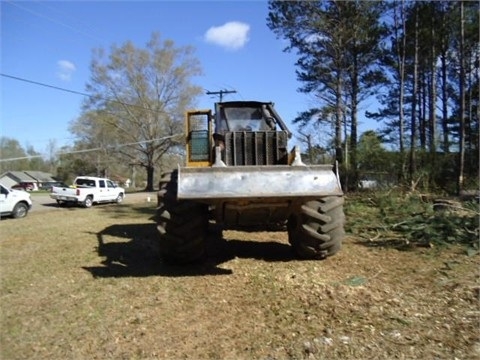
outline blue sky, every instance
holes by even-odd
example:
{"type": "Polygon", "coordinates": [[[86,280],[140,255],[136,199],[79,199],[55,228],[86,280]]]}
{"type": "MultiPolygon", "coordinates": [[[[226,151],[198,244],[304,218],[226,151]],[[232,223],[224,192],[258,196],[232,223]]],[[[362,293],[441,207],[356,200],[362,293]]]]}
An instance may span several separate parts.
{"type": "MultiPolygon", "coordinates": [[[[196,50],[195,55],[200,60],[204,75],[195,79],[195,83],[207,91],[236,90],[236,94],[226,95],[223,100],[248,100],[273,101],[279,113],[294,132],[296,128],[291,123],[298,113],[310,108],[311,100],[307,95],[299,93],[295,72],[296,55],[283,52],[286,42],[277,38],[266,25],[268,6],[266,1],[90,1],[19,1],[1,0],[1,73],[56,87],[83,92],[90,75],[89,67],[94,47],[109,50],[112,45],[120,45],[127,41],[131,41],[141,48],[147,43],[153,32],[158,32],[165,39],[172,39],[177,46],[192,45],[196,50]]],[[[54,140],[57,146],[72,144],[73,139],[68,130],[69,123],[79,116],[83,96],[2,76],[0,80],[1,92],[1,136],[17,139],[23,147],[32,146],[41,153],[45,151],[50,140],[54,140]]],[[[198,99],[198,108],[212,108],[215,97],[204,95],[198,99]]],[[[360,124],[360,131],[375,128],[375,124],[360,124]]]]}

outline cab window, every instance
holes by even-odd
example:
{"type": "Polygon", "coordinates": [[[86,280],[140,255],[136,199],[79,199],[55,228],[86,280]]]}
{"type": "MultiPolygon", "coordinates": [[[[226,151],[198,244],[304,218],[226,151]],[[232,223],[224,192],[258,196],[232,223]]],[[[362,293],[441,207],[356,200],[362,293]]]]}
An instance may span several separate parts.
{"type": "Polygon", "coordinates": [[[230,129],[230,131],[261,131],[272,130],[268,125],[264,117],[260,108],[256,107],[234,107],[230,108],[226,107],[221,114],[222,118],[222,130],[226,130],[226,126],[227,122],[230,129]]]}

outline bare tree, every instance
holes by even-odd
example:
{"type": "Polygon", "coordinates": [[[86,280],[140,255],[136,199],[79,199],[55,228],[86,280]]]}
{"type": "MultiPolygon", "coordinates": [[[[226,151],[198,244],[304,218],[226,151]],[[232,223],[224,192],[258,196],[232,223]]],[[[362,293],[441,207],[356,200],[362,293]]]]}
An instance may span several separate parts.
{"type": "Polygon", "coordinates": [[[193,106],[195,98],[201,93],[201,88],[192,84],[192,78],[201,74],[200,62],[194,57],[194,49],[190,47],[176,47],[171,40],[160,41],[160,36],[154,33],[145,48],[139,48],[129,41],[120,46],[113,45],[108,56],[103,49],[96,49],[91,64],[91,78],[87,85],[87,90],[91,96],[85,101],[82,115],[72,124],[71,129],[78,137],[96,144],[101,143],[108,152],[108,156],[117,156],[123,158],[129,166],[138,166],[144,168],[147,174],[147,183],[146,190],[153,191],[154,173],[155,169],[169,149],[180,141],[183,130],[183,115],[186,109],[193,106]]]}

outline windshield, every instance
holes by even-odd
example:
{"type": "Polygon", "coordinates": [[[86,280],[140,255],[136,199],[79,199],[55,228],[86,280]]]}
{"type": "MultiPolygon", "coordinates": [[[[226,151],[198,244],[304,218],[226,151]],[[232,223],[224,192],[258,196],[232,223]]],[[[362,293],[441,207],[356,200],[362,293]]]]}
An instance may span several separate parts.
{"type": "Polygon", "coordinates": [[[228,128],[232,131],[260,131],[273,130],[267,124],[262,114],[262,110],[257,107],[230,107],[225,107],[222,116],[222,130],[227,130],[226,122],[228,122],[228,128]]]}

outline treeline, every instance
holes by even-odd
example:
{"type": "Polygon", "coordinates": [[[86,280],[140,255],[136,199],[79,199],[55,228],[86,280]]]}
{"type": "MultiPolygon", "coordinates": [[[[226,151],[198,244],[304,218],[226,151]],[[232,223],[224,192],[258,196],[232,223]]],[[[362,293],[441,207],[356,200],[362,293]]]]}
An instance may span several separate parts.
{"type": "MultiPolygon", "coordinates": [[[[0,137],[0,174],[10,171],[41,171],[49,173],[56,179],[70,185],[75,178],[80,175],[107,177],[122,183],[129,178],[132,188],[147,188],[147,175],[140,166],[126,162],[121,158],[116,156],[113,147],[100,149],[78,141],[71,146],[58,147],[54,139],[50,140],[45,149],[35,149],[32,145],[22,146],[17,139],[6,137],[0,137]]],[[[165,155],[156,168],[159,172],[175,168],[178,163],[183,163],[183,159],[181,154],[170,153],[165,155]]]]}
{"type": "Polygon", "coordinates": [[[50,155],[44,155],[39,152],[32,146],[27,146],[24,148],[16,139],[5,137],[0,137],[0,175],[7,171],[22,171],[27,170],[38,171],[42,171],[55,174],[57,169],[57,160],[58,158],[55,153],[53,142],[50,143],[49,148],[54,149],[50,155]]]}
{"type": "MultiPolygon", "coordinates": [[[[333,157],[341,163],[342,180],[346,189],[357,189],[360,181],[374,174],[413,188],[418,186],[455,192],[467,187],[478,188],[479,136],[479,89],[480,81],[479,2],[455,1],[269,1],[268,6],[267,26],[280,38],[288,41],[286,50],[297,53],[296,73],[301,86],[298,90],[311,97],[313,106],[294,119],[300,139],[305,142],[310,162],[333,161],[328,149],[333,149],[333,157]],[[379,130],[360,134],[359,127],[363,115],[377,121],[379,130]],[[366,105],[375,97],[379,104],[378,112],[365,112],[366,105]]],[[[20,149],[13,139],[2,139],[1,158],[26,158],[0,163],[3,170],[45,167],[64,181],[75,175],[105,175],[118,174],[131,179],[145,181],[147,190],[152,190],[159,174],[182,162],[181,158],[184,154],[184,112],[191,108],[202,89],[193,84],[193,78],[201,73],[201,67],[192,47],[177,47],[172,40],[164,40],[155,32],[145,47],[137,47],[130,40],[109,50],[97,49],[93,52],[90,80],[86,83],[86,96],[80,116],[70,123],[70,131],[76,139],[72,145],[55,152],[51,147],[42,160],[33,148],[20,149]]]]}
{"type": "Polygon", "coordinates": [[[394,173],[399,182],[413,186],[420,183],[444,187],[447,179],[449,189],[460,190],[478,180],[479,128],[478,110],[479,96],[479,3],[460,1],[319,1],[297,2],[270,1],[267,23],[277,36],[290,42],[285,51],[295,51],[298,55],[297,76],[302,85],[299,90],[312,96],[315,106],[299,115],[295,121],[301,133],[318,134],[317,139],[331,127],[334,147],[346,175],[345,182],[348,188],[356,188],[363,172],[373,171],[394,173]],[[361,158],[358,128],[362,106],[374,94],[381,105],[378,112],[365,114],[379,122],[381,141],[394,150],[382,155],[389,156],[389,168],[372,168],[371,159],[361,158]]]}

